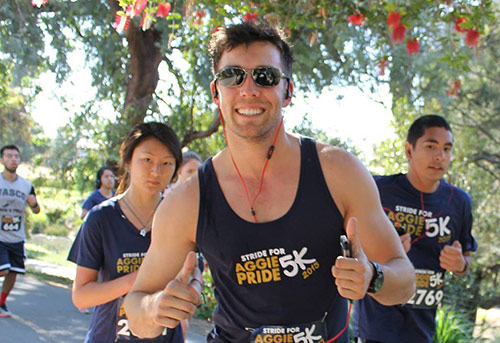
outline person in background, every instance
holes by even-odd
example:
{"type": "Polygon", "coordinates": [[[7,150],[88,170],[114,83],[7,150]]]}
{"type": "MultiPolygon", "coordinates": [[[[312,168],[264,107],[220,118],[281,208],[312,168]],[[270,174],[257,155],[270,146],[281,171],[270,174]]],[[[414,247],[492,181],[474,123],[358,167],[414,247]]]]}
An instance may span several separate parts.
{"type": "Polygon", "coordinates": [[[196,152],[192,151],[188,151],[183,154],[183,162],[179,170],[179,171],[176,183],[181,183],[187,180],[192,175],[197,172],[198,168],[203,162],[200,156],[196,152]]]}
{"type": "Polygon", "coordinates": [[[81,308],[95,307],[85,343],[132,342],[183,343],[183,335],[180,325],[160,332],[153,340],[140,340],[128,330],[128,321],[122,305],[123,296],[129,291],[137,275],[138,270],[150,245],[153,216],[162,199],[161,192],[175,176],[182,161],[179,139],[171,128],[161,123],[151,122],[136,125],[121,145],[120,154],[120,182],[117,189],[117,195],[101,203],[90,210],[71,249],[68,259],[78,264],[72,291],[72,300],[76,307],[81,308]]]}
{"type": "Polygon", "coordinates": [[[91,193],[83,203],[82,208],[81,219],[84,219],[88,212],[96,205],[110,198],[114,195],[115,177],[113,170],[109,167],[106,166],[99,169],[96,176],[95,190],[91,193]]]}
{"type": "Polygon", "coordinates": [[[40,212],[40,207],[36,197],[35,191],[31,182],[21,177],[17,173],[17,169],[20,163],[20,152],[18,147],[14,145],[6,145],[0,149],[1,157],[1,162],[4,168],[0,176],[0,276],[4,277],[0,299],[0,317],[11,317],[11,314],[6,305],[6,299],[13,288],[18,274],[25,274],[25,268],[24,262],[25,258],[24,243],[26,238],[25,227],[25,205],[27,204],[35,214],[40,212]]]}
{"type": "Polygon", "coordinates": [[[443,298],[445,285],[444,273],[448,271],[460,277],[467,273],[472,258],[471,252],[477,250],[477,244],[471,233],[472,223],[472,212],[471,197],[465,191],[446,182],[443,177],[449,168],[454,140],[450,125],[443,117],[436,115],[426,115],[417,119],[409,128],[405,150],[409,164],[408,173],[375,177],[383,207],[388,217],[399,232],[402,245],[416,271],[416,292],[405,306],[384,306],[371,297],[366,297],[356,303],[353,319],[354,334],[362,343],[432,343],[434,334],[436,310],[443,298]]]}

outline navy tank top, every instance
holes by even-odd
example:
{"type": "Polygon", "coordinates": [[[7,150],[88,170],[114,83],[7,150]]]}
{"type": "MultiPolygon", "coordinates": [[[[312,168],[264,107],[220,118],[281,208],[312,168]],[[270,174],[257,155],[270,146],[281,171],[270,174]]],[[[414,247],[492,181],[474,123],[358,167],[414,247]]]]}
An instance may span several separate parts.
{"type": "MultiPolygon", "coordinates": [[[[345,325],[347,313],[347,301],[338,294],[331,268],[341,253],[339,236],[344,233],[343,218],[332,198],[323,175],[314,140],[304,137],[300,137],[301,163],[299,184],[293,204],[286,214],[272,222],[256,223],[243,220],[229,206],[218,182],[211,159],[207,160],[199,169],[200,205],[196,240],[199,248],[208,262],[215,283],[215,295],[218,303],[213,316],[215,327],[208,337],[208,342],[250,342],[251,331],[264,325],[289,325],[322,321],[326,324],[327,340],[339,333],[345,325]]],[[[348,342],[348,333],[344,332],[336,342],[348,342]]]]}

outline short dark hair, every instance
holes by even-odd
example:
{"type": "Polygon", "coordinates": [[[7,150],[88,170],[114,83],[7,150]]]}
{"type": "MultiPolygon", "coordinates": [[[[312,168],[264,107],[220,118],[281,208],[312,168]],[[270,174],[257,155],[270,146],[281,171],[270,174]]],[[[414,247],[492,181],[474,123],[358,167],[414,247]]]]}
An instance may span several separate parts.
{"type": "Polygon", "coordinates": [[[16,150],[19,154],[20,152],[20,151],[18,147],[14,145],[10,144],[12,145],[6,145],[1,148],[0,152],[0,156],[3,157],[3,152],[6,150],[16,150]]]}
{"type": "Polygon", "coordinates": [[[417,140],[424,135],[427,128],[436,127],[440,127],[444,128],[452,133],[453,133],[451,128],[449,124],[446,119],[441,116],[437,115],[424,115],[413,122],[408,131],[407,136],[407,141],[414,147],[415,147],[417,140]]]}
{"type": "Polygon", "coordinates": [[[138,124],[132,129],[127,137],[121,145],[120,152],[119,183],[115,194],[123,193],[128,187],[130,183],[130,177],[127,166],[131,160],[134,150],[140,143],[149,138],[155,138],[167,147],[174,156],[176,164],[172,179],[175,179],[178,170],[182,162],[182,154],[180,142],[178,137],[174,130],[165,124],[158,122],[150,122],[138,124]]]}
{"type": "Polygon", "coordinates": [[[192,151],[188,151],[182,154],[183,161],[182,164],[183,165],[192,160],[195,160],[201,163],[203,162],[202,158],[196,152],[192,151]]]}
{"type": "Polygon", "coordinates": [[[101,179],[105,171],[108,170],[112,172],[114,175],[114,171],[111,167],[107,166],[104,166],[99,169],[96,175],[95,189],[100,189],[102,185],[101,179]]]}
{"type": "Polygon", "coordinates": [[[209,46],[210,56],[212,64],[212,71],[215,76],[218,70],[218,64],[224,51],[229,51],[243,44],[248,45],[255,42],[268,42],[276,46],[280,52],[282,65],[284,74],[291,78],[293,59],[293,55],[290,46],[285,40],[285,36],[278,28],[274,28],[263,22],[259,21],[255,22],[246,22],[218,28],[213,34],[209,46]]]}

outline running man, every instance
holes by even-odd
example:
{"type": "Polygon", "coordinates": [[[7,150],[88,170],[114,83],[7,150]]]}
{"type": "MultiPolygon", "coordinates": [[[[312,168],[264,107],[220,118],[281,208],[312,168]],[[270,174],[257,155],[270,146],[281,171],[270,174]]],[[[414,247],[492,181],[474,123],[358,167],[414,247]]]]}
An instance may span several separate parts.
{"type": "Polygon", "coordinates": [[[290,104],[293,92],[291,49],[276,30],[262,23],[245,23],[217,29],[211,41],[212,65],[215,79],[211,84],[212,98],[220,111],[228,147],[205,162],[198,173],[174,189],[159,207],[154,222],[152,243],[135,283],[126,299],[126,309],[131,329],[139,337],[154,337],[166,327],[175,327],[179,321],[192,315],[200,303],[199,284],[191,275],[196,263],[193,252],[196,244],[208,262],[213,275],[218,306],[213,316],[215,327],[208,337],[209,342],[307,341],[311,343],[339,336],[337,342],[348,342],[346,326],[349,299],[361,299],[367,292],[381,302],[390,305],[407,302],[414,292],[414,271],[404,252],[397,236],[381,207],[372,177],[359,161],[344,150],[284,132],[282,109],[290,104]],[[347,232],[354,258],[341,258],[340,236],[347,232]]]}
{"type": "Polygon", "coordinates": [[[17,274],[25,274],[25,269],[24,261],[25,259],[24,242],[26,237],[25,230],[25,205],[28,204],[34,213],[40,213],[40,208],[36,196],[34,188],[31,182],[17,175],[17,169],[20,163],[20,150],[14,145],[8,145],[1,148],[0,152],[2,156],[0,160],[4,167],[0,177],[0,262],[0,276],[4,276],[4,280],[0,297],[0,317],[10,317],[11,315],[6,306],[6,299],[13,288],[16,280],[17,274]]]}
{"type": "Polygon", "coordinates": [[[384,209],[391,221],[401,234],[401,242],[416,270],[416,292],[412,299],[404,306],[385,306],[377,302],[374,298],[366,297],[356,304],[353,319],[354,335],[358,337],[360,342],[373,343],[381,342],[394,343],[431,343],[435,330],[435,319],[436,309],[444,295],[444,272],[449,271],[458,276],[466,275],[471,259],[471,252],[476,250],[477,244],[471,234],[472,220],[471,198],[466,192],[446,182],[442,177],[448,169],[452,155],[453,135],[449,123],[443,118],[436,115],[425,115],[416,120],[409,129],[405,149],[409,164],[408,173],[376,177],[376,181],[384,209]]]}

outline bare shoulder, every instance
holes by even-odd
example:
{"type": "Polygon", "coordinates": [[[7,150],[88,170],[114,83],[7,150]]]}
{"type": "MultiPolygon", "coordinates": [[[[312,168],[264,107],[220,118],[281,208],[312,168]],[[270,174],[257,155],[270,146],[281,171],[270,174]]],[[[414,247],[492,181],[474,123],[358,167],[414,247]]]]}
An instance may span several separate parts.
{"type": "Polygon", "coordinates": [[[160,231],[162,235],[164,234],[184,237],[190,241],[194,242],[198,217],[199,201],[199,183],[197,173],[185,182],[174,187],[172,189],[164,199],[158,208],[155,216],[154,225],[154,229],[160,231]]]}
{"type": "Polygon", "coordinates": [[[321,142],[317,142],[316,146],[322,170],[327,184],[331,194],[341,213],[345,214],[354,199],[360,197],[367,193],[371,193],[370,190],[374,190],[375,186],[374,182],[370,174],[364,165],[360,162],[358,158],[351,153],[339,147],[329,145],[321,142]]]}

